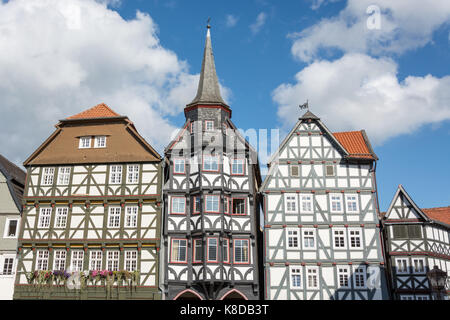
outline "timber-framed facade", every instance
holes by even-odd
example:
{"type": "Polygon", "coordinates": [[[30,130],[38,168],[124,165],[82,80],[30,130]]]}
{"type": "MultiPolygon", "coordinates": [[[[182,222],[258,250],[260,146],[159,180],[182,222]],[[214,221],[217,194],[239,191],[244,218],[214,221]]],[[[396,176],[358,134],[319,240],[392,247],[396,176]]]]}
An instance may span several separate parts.
{"type": "Polygon", "coordinates": [[[19,241],[19,259],[14,298],[20,299],[160,299],[159,280],[159,261],[161,210],[161,157],[139,134],[134,125],[127,117],[118,115],[103,103],[79,114],[59,121],[55,131],[24,163],[27,170],[27,177],[23,205],[23,215],[19,241]],[[66,278],[76,273],[84,273],[84,279],[80,285],[66,278]],[[75,286],[68,288],[67,282],[75,286]]]}

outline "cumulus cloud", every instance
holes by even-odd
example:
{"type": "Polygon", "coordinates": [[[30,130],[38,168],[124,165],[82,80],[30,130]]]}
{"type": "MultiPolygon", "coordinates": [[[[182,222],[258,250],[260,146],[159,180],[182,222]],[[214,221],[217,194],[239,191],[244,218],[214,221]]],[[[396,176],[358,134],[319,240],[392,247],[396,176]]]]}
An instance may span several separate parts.
{"type": "Polygon", "coordinates": [[[239,18],[231,14],[229,14],[226,16],[226,20],[225,25],[230,28],[235,26],[237,23],[239,19],[239,18]]]}
{"type": "Polygon", "coordinates": [[[274,90],[273,99],[279,106],[278,115],[287,128],[291,128],[300,114],[299,103],[309,98],[311,111],[322,119],[327,126],[333,131],[356,130],[366,129],[371,140],[376,144],[380,144],[393,136],[410,133],[424,125],[436,123],[450,119],[450,76],[439,78],[428,75],[424,77],[416,77],[410,76],[400,83],[397,77],[397,64],[389,58],[374,58],[364,54],[347,54],[335,61],[316,61],[297,73],[293,84],[283,84],[274,90]]]}
{"type": "MultiPolygon", "coordinates": [[[[444,24],[450,22],[450,1],[418,0],[399,1],[385,0],[348,0],[345,8],[337,16],[323,19],[318,23],[300,32],[291,34],[295,40],[292,49],[293,55],[302,61],[311,62],[319,56],[322,50],[335,49],[343,53],[356,52],[374,55],[391,54],[400,54],[408,50],[424,46],[432,40],[432,35],[435,30],[444,24]],[[379,28],[373,28],[368,25],[368,19],[378,19],[379,16],[379,28]],[[370,10],[374,5],[379,11],[370,10]]],[[[321,5],[323,0],[319,0],[312,3],[317,7],[321,5]]]]}
{"type": "Polygon", "coordinates": [[[1,125],[0,140],[1,153],[18,163],[26,159],[52,131],[58,120],[80,112],[103,101],[118,113],[129,116],[143,136],[155,147],[161,151],[168,142],[171,134],[176,128],[171,122],[170,116],[179,114],[196,93],[198,75],[190,74],[186,63],[178,59],[176,54],[162,46],[157,35],[158,27],[148,14],[137,12],[135,19],[125,20],[115,11],[106,6],[119,1],[64,0],[16,0],[0,4],[0,69],[1,125]]]}
{"type": "Polygon", "coordinates": [[[263,12],[262,12],[258,14],[258,15],[255,22],[251,25],[250,24],[250,28],[253,34],[257,34],[262,28],[266,22],[267,18],[267,14],[263,12]]]}

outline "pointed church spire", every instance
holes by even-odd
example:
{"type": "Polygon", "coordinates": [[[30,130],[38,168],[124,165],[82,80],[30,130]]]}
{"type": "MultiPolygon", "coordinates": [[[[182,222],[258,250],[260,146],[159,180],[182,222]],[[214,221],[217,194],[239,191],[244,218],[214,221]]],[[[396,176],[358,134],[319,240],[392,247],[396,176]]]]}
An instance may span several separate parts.
{"type": "Polygon", "coordinates": [[[223,105],[227,106],[223,100],[220,93],[220,89],[215,67],[214,59],[211,42],[209,19],[208,18],[207,33],[206,40],[203,59],[202,66],[198,88],[196,97],[194,99],[188,106],[201,103],[208,104],[216,104],[223,105]]]}

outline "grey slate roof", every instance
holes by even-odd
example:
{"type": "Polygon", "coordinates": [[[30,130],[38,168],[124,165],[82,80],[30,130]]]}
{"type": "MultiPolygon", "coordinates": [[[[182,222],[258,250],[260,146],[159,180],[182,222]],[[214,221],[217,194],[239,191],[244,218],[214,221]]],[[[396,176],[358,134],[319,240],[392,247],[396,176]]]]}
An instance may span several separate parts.
{"type": "Polygon", "coordinates": [[[201,103],[208,104],[214,104],[227,105],[222,98],[220,92],[219,84],[216,72],[211,42],[210,31],[208,25],[208,29],[205,46],[201,73],[196,97],[194,99],[188,106],[201,103]]]}
{"type": "Polygon", "coordinates": [[[5,176],[7,180],[8,186],[18,209],[21,211],[21,206],[24,189],[26,174],[24,171],[0,154],[0,170],[5,176]]]}

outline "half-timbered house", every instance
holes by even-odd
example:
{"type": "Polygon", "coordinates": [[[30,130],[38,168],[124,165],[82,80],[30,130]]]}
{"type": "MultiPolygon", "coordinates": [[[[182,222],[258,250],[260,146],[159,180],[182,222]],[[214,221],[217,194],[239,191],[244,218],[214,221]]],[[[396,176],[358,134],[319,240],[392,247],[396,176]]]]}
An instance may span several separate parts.
{"type": "Polygon", "coordinates": [[[23,206],[23,215],[19,240],[19,259],[14,298],[19,299],[34,298],[103,299],[107,298],[122,299],[160,299],[158,252],[160,243],[161,159],[157,152],[146,142],[129,119],[116,113],[103,103],[88,110],[59,121],[53,134],[24,162],[27,172],[23,206]],[[81,275],[79,284],[76,279],[75,274],[81,275]]]}
{"type": "Polygon", "coordinates": [[[387,259],[387,263],[390,281],[391,297],[397,300],[428,300],[437,297],[432,291],[426,273],[436,266],[448,274],[446,290],[448,300],[450,285],[450,207],[421,209],[413,200],[400,184],[387,211],[383,215],[383,220],[387,259]]]}
{"type": "Polygon", "coordinates": [[[211,44],[210,30],[208,26],[201,73],[196,97],[185,109],[186,122],[175,138],[165,150],[164,175],[164,223],[163,227],[164,249],[164,293],[167,299],[260,299],[260,285],[258,265],[259,217],[259,199],[257,193],[261,181],[257,157],[256,153],[239,132],[231,120],[232,110],[222,99],[217,78],[211,44]]]}
{"type": "Polygon", "coordinates": [[[26,175],[24,171],[1,155],[0,156],[0,300],[9,300],[13,299],[14,285],[17,263],[17,246],[22,207],[22,199],[26,175]]]}
{"type": "Polygon", "coordinates": [[[269,300],[328,300],[366,300],[387,298],[383,250],[378,212],[375,168],[377,157],[373,151],[364,130],[360,131],[332,133],[317,116],[308,111],[299,120],[281,144],[278,150],[268,162],[269,171],[260,190],[264,196],[265,298],[269,300]]]}

